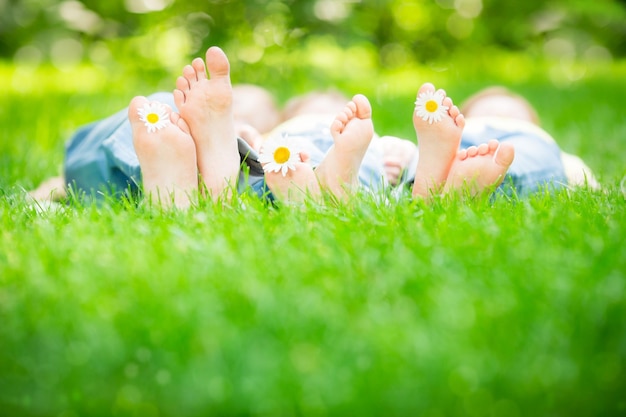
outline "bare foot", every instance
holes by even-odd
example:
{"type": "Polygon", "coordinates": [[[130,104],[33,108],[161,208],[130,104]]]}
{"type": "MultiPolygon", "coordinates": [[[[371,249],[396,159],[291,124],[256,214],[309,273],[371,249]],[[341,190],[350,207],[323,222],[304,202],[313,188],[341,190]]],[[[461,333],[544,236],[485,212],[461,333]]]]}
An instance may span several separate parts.
{"type": "Polygon", "coordinates": [[[146,195],[165,207],[187,208],[191,203],[192,199],[198,192],[198,178],[195,146],[188,127],[184,120],[167,106],[156,102],[150,102],[147,98],[139,96],[132,99],[129,106],[129,119],[132,127],[134,147],[141,167],[143,187],[146,195]],[[152,126],[147,127],[144,119],[150,120],[150,116],[145,114],[145,106],[154,103],[163,111],[159,121],[163,121],[159,128],[152,126]]]}
{"type": "Polygon", "coordinates": [[[413,196],[428,197],[431,193],[440,191],[444,184],[460,144],[461,136],[465,123],[464,117],[443,90],[435,91],[435,87],[429,83],[424,83],[418,92],[418,101],[420,96],[425,97],[430,94],[439,95],[442,99],[436,116],[442,119],[438,121],[432,119],[424,120],[418,113],[417,108],[413,115],[413,123],[417,134],[419,150],[418,162],[413,190],[413,196]],[[448,108],[441,107],[442,105],[448,108]]]}
{"type": "Polygon", "coordinates": [[[42,201],[57,202],[67,197],[66,185],[63,176],[58,176],[49,178],[42,182],[36,189],[29,191],[29,195],[34,199],[38,201],[42,201]]]}
{"type": "Polygon", "coordinates": [[[300,154],[301,162],[294,162],[295,170],[290,169],[284,175],[279,171],[269,171],[265,173],[265,180],[268,187],[276,198],[280,201],[299,203],[310,197],[316,200],[321,196],[321,192],[317,177],[312,167],[309,162],[310,158],[306,153],[302,152],[300,154]]]}
{"type": "Polygon", "coordinates": [[[500,143],[496,140],[492,140],[488,143],[470,147],[464,150],[459,151],[453,163],[447,180],[444,189],[444,193],[468,191],[471,196],[475,196],[485,192],[490,192],[502,182],[507,171],[514,159],[514,146],[508,143],[500,143]]]}
{"type": "Polygon", "coordinates": [[[320,164],[315,171],[322,188],[327,190],[339,198],[343,198],[348,190],[358,185],[358,172],[364,156],[373,137],[372,109],[368,100],[365,96],[357,94],[336,117],[330,128],[334,143],[320,164]]]}
{"type": "Polygon", "coordinates": [[[223,51],[217,47],[210,47],[206,53],[206,63],[200,58],[193,59],[192,64],[184,67],[182,76],[178,77],[174,94],[174,99],[182,118],[187,122],[196,147],[199,170],[209,196],[215,200],[221,196],[230,197],[235,189],[240,167],[240,161],[235,132],[232,107],[232,88],[229,73],[229,62],[223,51]],[[207,67],[210,78],[207,78],[207,67]]]}
{"type": "Polygon", "coordinates": [[[398,184],[404,172],[406,171],[417,152],[417,148],[416,144],[408,140],[403,139],[391,136],[384,136],[380,138],[379,142],[382,146],[383,152],[383,162],[386,178],[392,186],[398,184]]]}

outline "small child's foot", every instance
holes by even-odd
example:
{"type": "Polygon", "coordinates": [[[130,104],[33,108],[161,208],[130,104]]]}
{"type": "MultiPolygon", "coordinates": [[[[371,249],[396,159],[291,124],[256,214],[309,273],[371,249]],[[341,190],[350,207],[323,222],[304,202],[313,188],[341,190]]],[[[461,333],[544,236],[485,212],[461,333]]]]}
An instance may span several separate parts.
{"type": "Polygon", "coordinates": [[[195,144],[198,160],[198,167],[207,192],[215,200],[226,193],[225,198],[231,196],[239,176],[240,161],[235,132],[232,107],[232,88],[229,73],[229,60],[219,47],[210,47],[206,53],[206,63],[200,58],[193,59],[192,64],[184,67],[182,76],[177,79],[174,100],[182,117],[188,125],[195,144]],[[210,77],[207,79],[207,67],[210,77]]]}
{"type": "Polygon", "coordinates": [[[385,173],[385,177],[390,184],[395,186],[399,183],[404,173],[415,156],[417,152],[417,148],[416,144],[408,140],[390,136],[382,136],[378,142],[381,146],[383,153],[383,164],[385,173]]]}
{"type": "Polygon", "coordinates": [[[195,146],[188,127],[184,120],[167,106],[154,102],[150,102],[146,97],[136,97],[131,100],[129,108],[129,119],[132,127],[134,147],[138,157],[141,169],[143,186],[145,194],[158,203],[165,207],[171,207],[186,208],[190,206],[192,199],[198,191],[198,179],[195,146]],[[151,120],[149,115],[140,116],[140,112],[145,113],[145,105],[154,104],[163,112],[159,116],[157,125],[147,127],[144,119],[151,120]]]}
{"type": "Polygon", "coordinates": [[[431,193],[440,191],[444,184],[460,144],[461,136],[465,123],[464,117],[443,90],[435,91],[435,87],[429,83],[424,83],[418,92],[418,99],[433,94],[443,99],[436,107],[436,113],[431,115],[440,117],[440,121],[435,121],[431,118],[424,120],[417,110],[413,112],[413,123],[418,138],[419,154],[413,190],[413,196],[428,197],[431,193]]]}
{"type": "Polygon", "coordinates": [[[358,174],[360,166],[374,134],[371,105],[365,96],[357,94],[336,117],[330,127],[334,143],[320,164],[315,171],[322,188],[331,192],[334,196],[341,198],[345,196],[347,191],[354,188],[358,185],[358,174]]]}
{"type": "Polygon", "coordinates": [[[444,189],[444,193],[468,191],[470,196],[475,196],[485,192],[491,192],[496,187],[502,183],[505,175],[514,159],[514,146],[508,143],[500,143],[496,140],[491,140],[489,143],[478,146],[473,146],[467,149],[459,151],[453,163],[447,180],[444,189]]]}
{"type": "Polygon", "coordinates": [[[300,153],[300,158],[302,162],[294,162],[295,170],[289,169],[284,176],[281,172],[271,171],[265,173],[265,180],[268,187],[279,201],[283,201],[296,203],[300,203],[309,198],[316,200],[321,196],[320,185],[313,169],[309,162],[309,156],[304,153],[300,153]]]}
{"type": "Polygon", "coordinates": [[[49,178],[43,182],[35,189],[28,192],[31,198],[37,201],[42,202],[42,201],[57,202],[67,197],[67,191],[65,182],[63,176],[58,176],[49,178]]]}

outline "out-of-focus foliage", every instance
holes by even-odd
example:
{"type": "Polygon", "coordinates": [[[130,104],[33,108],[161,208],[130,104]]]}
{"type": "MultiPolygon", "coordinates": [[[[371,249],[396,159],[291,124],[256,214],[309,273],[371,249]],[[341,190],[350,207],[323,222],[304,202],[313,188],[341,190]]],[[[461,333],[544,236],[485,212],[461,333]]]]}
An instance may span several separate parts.
{"type": "Polygon", "coordinates": [[[605,60],[626,55],[626,5],[620,0],[536,0],[503,2],[496,0],[326,0],[305,1],[287,0],[185,0],[0,0],[0,57],[25,62],[51,61],[62,66],[85,60],[103,64],[117,60],[133,60],[162,69],[176,69],[192,55],[197,55],[208,45],[218,44],[235,52],[237,60],[251,65],[280,51],[283,55],[303,45],[317,42],[335,44],[343,48],[364,46],[375,55],[376,65],[398,67],[415,60],[428,61],[440,59],[457,50],[492,46],[527,51],[548,57],[605,60]]]}

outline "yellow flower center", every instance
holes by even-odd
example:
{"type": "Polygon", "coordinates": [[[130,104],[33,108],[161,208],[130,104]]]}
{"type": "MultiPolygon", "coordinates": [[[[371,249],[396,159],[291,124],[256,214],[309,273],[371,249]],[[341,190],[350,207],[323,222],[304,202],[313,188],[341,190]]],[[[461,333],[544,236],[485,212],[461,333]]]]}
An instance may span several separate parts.
{"type": "Polygon", "coordinates": [[[158,114],[154,113],[149,113],[146,117],[146,119],[149,123],[154,124],[158,122],[159,121],[159,117],[158,114]]]}
{"type": "Polygon", "coordinates": [[[433,100],[426,101],[425,108],[427,111],[432,113],[437,111],[438,107],[439,107],[437,102],[433,100]]]}
{"type": "Polygon", "coordinates": [[[274,153],[274,159],[276,163],[282,164],[288,161],[290,157],[290,152],[288,148],[283,146],[281,146],[276,149],[274,153]]]}

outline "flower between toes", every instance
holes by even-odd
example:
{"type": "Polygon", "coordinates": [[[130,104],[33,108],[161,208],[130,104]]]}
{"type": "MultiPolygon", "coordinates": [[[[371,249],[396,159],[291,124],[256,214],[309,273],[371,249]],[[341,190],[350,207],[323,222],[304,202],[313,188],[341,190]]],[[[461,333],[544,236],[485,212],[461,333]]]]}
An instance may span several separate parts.
{"type": "Polygon", "coordinates": [[[286,135],[284,135],[277,139],[269,139],[263,146],[259,159],[262,164],[265,172],[281,172],[285,177],[289,169],[294,170],[296,169],[295,163],[301,161],[300,157],[293,140],[286,135]]]}

